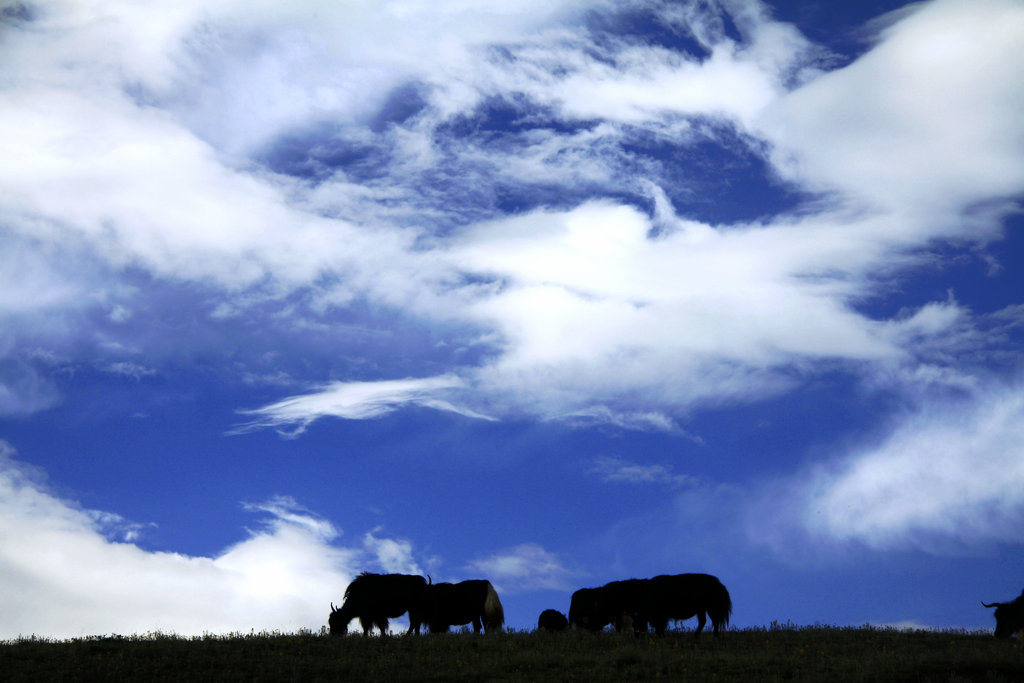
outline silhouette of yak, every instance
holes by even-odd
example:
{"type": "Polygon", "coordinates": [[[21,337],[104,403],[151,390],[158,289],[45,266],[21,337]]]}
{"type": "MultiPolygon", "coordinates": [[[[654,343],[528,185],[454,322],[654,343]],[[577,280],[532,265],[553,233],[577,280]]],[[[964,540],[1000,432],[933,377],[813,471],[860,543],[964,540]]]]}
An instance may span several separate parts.
{"type": "Polygon", "coordinates": [[[539,616],[537,629],[541,631],[561,632],[567,630],[568,626],[568,622],[565,615],[554,609],[546,609],[539,616]]]}
{"type": "Polygon", "coordinates": [[[983,606],[990,608],[995,607],[994,616],[996,620],[995,638],[1008,638],[1018,631],[1024,632],[1024,590],[1019,597],[1011,602],[1005,603],[993,603],[989,604],[982,602],[983,606]]]}
{"type": "Polygon", "coordinates": [[[504,623],[504,614],[502,605],[496,592],[490,582],[485,580],[467,580],[455,584],[449,583],[440,583],[427,586],[420,595],[419,609],[422,623],[427,624],[432,634],[448,632],[451,626],[472,623],[475,634],[479,633],[483,624],[486,633],[500,632],[504,623]]]}
{"type": "Polygon", "coordinates": [[[629,579],[610,582],[599,588],[586,588],[576,591],[571,598],[569,617],[569,622],[572,627],[596,632],[611,624],[618,630],[647,630],[647,619],[644,613],[644,603],[647,579],[629,579]]]}
{"type": "Polygon", "coordinates": [[[699,636],[706,623],[706,616],[711,618],[714,635],[718,635],[720,627],[728,625],[732,609],[732,603],[728,591],[716,577],[705,574],[658,575],[647,582],[644,598],[643,612],[658,635],[663,634],[670,619],[683,620],[696,616],[699,620],[695,635],[699,636]]]}
{"type": "Polygon", "coordinates": [[[602,590],[602,598],[603,608],[609,617],[610,621],[617,631],[646,631],[648,621],[645,611],[645,598],[649,580],[643,579],[629,579],[620,581],[614,581],[605,585],[602,590]]]}
{"type": "Polygon", "coordinates": [[[343,604],[339,609],[332,604],[328,622],[331,635],[346,635],[350,620],[359,617],[364,635],[368,635],[373,626],[377,626],[383,636],[388,633],[388,619],[399,617],[405,612],[409,613],[410,630],[418,634],[422,621],[419,607],[423,592],[428,586],[427,580],[420,576],[397,574],[379,574],[363,572],[353,580],[345,591],[343,604]]]}
{"type": "Polygon", "coordinates": [[[601,630],[611,622],[611,618],[603,608],[602,597],[603,586],[596,588],[582,588],[574,592],[571,597],[568,621],[571,628],[578,629],[583,629],[596,632],[601,630]]]}

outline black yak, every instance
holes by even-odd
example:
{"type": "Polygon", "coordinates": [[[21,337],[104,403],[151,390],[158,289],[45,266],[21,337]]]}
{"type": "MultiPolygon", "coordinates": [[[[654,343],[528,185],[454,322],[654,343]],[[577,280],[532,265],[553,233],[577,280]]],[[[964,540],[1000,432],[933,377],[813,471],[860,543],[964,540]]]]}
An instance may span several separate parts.
{"type": "Polygon", "coordinates": [[[983,606],[990,608],[995,607],[994,616],[996,620],[995,637],[1000,638],[1008,638],[1018,631],[1024,632],[1024,590],[1013,602],[1004,603],[993,603],[989,604],[982,602],[983,606]]]}
{"type": "Polygon", "coordinates": [[[607,615],[602,605],[602,588],[583,588],[574,592],[571,597],[568,619],[570,627],[577,629],[583,629],[596,632],[601,630],[611,622],[611,617],[607,615]]]}
{"type": "Polygon", "coordinates": [[[683,620],[696,616],[699,620],[695,635],[699,636],[706,623],[706,616],[711,618],[714,634],[718,635],[720,627],[728,625],[732,609],[731,599],[727,590],[716,577],[705,574],[682,574],[678,575],[661,575],[648,580],[645,591],[643,613],[658,635],[663,634],[670,619],[683,620]]]}
{"type": "Polygon", "coordinates": [[[448,583],[440,583],[427,586],[421,594],[419,604],[422,623],[427,624],[432,634],[448,632],[451,626],[472,623],[475,634],[479,633],[482,624],[486,633],[500,632],[504,623],[504,614],[502,605],[496,592],[490,582],[485,580],[467,580],[456,584],[448,583]]]}
{"type": "Polygon", "coordinates": [[[647,621],[644,604],[648,580],[644,579],[629,579],[607,583],[601,590],[602,608],[617,631],[647,631],[647,621]]]}
{"type": "Polygon", "coordinates": [[[646,579],[630,579],[621,581],[613,581],[601,587],[580,589],[573,594],[570,605],[569,622],[572,627],[596,632],[611,624],[619,631],[635,629],[641,631],[646,630],[647,619],[644,613],[646,579]]]}
{"type": "Polygon", "coordinates": [[[399,617],[405,612],[409,613],[410,631],[419,633],[421,622],[419,607],[422,595],[427,586],[427,580],[420,576],[396,574],[378,574],[363,572],[353,580],[345,591],[343,605],[337,609],[331,604],[332,610],[328,622],[331,635],[345,635],[350,621],[358,616],[365,636],[375,625],[384,636],[388,629],[388,619],[399,617]]]}
{"type": "Polygon", "coordinates": [[[568,629],[568,622],[565,615],[554,609],[546,609],[539,615],[537,630],[542,631],[560,632],[568,629]]]}

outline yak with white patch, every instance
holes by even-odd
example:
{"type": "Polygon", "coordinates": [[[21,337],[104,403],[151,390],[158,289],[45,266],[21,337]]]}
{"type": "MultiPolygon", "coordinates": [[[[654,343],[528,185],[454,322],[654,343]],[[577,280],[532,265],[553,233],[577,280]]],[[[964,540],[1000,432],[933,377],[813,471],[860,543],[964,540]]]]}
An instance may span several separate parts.
{"type": "Polygon", "coordinates": [[[706,624],[707,618],[711,618],[714,634],[718,636],[720,628],[728,625],[732,610],[731,598],[726,588],[716,577],[706,574],[659,575],[647,581],[644,600],[643,613],[658,635],[663,635],[669,620],[684,620],[696,616],[699,622],[695,635],[699,636],[706,624]]]}
{"type": "Polygon", "coordinates": [[[443,583],[428,585],[420,595],[419,609],[422,622],[428,626],[431,633],[447,633],[450,627],[472,623],[475,634],[479,633],[482,625],[486,633],[500,632],[504,624],[504,615],[503,608],[497,593],[488,580],[467,580],[455,584],[443,583]]]}

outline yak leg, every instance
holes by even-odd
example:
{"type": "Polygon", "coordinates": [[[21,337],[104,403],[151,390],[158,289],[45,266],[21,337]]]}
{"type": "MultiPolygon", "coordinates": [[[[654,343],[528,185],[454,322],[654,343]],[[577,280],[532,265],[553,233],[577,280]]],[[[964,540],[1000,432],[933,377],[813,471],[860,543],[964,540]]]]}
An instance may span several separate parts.
{"type": "Polygon", "coordinates": [[[698,626],[695,633],[695,637],[699,637],[706,624],[706,616],[705,612],[701,611],[696,614],[698,621],[698,626]]]}
{"type": "Polygon", "coordinates": [[[409,616],[410,626],[410,630],[414,630],[418,636],[421,632],[421,628],[428,628],[428,626],[426,615],[420,612],[414,613],[410,611],[409,616]]]}
{"type": "Polygon", "coordinates": [[[480,633],[481,629],[481,618],[478,616],[474,616],[472,620],[473,629],[475,634],[480,633]]]}

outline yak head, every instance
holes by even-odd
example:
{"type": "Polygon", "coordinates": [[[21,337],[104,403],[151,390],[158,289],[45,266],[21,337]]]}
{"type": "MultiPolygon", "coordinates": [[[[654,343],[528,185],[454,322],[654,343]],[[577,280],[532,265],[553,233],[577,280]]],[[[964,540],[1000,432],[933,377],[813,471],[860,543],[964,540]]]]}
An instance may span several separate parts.
{"type": "Polygon", "coordinates": [[[1024,599],[1018,598],[1017,600],[1007,603],[993,603],[989,604],[982,602],[983,606],[990,608],[995,608],[994,615],[996,620],[995,637],[1000,638],[1008,638],[1018,631],[1024,630],[1024,599]]]}
{"type": "Polygon", "coordinates": [[[341,615],[342,611],[341,609],[334,606],[332,601],[331,606],[331,612],[328,620],[329,632],[332,635],[347,635],[348,620],[344,620],[341,615]]]}

